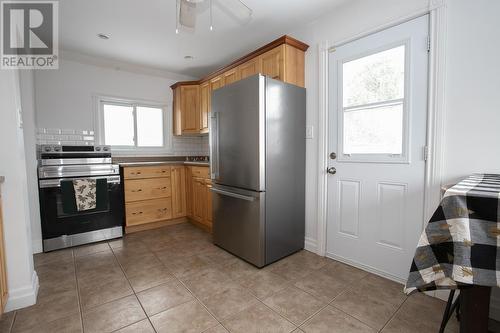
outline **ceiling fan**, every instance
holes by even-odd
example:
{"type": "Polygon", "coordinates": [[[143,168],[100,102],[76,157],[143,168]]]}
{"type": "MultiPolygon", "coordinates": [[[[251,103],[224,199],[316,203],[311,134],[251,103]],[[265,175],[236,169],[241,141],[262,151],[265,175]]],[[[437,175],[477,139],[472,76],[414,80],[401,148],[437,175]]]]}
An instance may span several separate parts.
{"type": "Polygon", "coordinates": [[[253,13],[252,9],[246,5],[243,1],[239,0],[176,0],[176,33],[179,33],[179,28],[183,27],[189,30],[194,30],[196,26],[196,20],[198,15],[208,10],[210,19],[209,28],[211,32],[214,29],[212,16],[213,8],[213,4],[219,8],[229,16],[241,24],[245,24],[250,20],[253,13]]]}

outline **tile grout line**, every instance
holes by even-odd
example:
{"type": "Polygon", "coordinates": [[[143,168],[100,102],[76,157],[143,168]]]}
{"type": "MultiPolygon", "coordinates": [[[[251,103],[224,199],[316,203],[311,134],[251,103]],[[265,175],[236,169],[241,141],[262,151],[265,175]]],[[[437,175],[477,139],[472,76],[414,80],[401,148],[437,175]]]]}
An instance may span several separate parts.
{"type": "MultiPolygon", "coordinates": [[[[140,306],[144,313],[154,332],[156,333],[157,331],[150,319],[150,317],[147,313],[139,299],[138,300],[137,294],[135,290],[131,284],[127,274],[126,274],[122,265],[116,256],[116,255],[112,247],[110,246],[108,241],[108,245],[111,250],[111,251],[121,270],[135,297],[140,306]]],[[[142,319],[138,321],[125,326],[118,329],[117,331],[135,324],[145,319],[142,319]]],[[[130,295],[123,297],[123,298],[131,296],[132,295],[130,295]]]]}
{"type": "Polygon", "coordinates": [[[382,332],[387,326],[394,318],[400,311],[404,304],[408,301],[409,297],[406,297],[405,299],[400,305],[397,309],[391,316],[380,330],[379,332],[382,332]]]}
{"type": "Polygon", "coordinates": [[[81,324],[80,325],[83,333],[85,331],[84,326],[83,315],[83,311],[80,296],[78,279],[77,270],[76,257],[73,249],[71,250],[73,261],[74,272],[76,283],[76,290],[79,308],[81,324]]]}

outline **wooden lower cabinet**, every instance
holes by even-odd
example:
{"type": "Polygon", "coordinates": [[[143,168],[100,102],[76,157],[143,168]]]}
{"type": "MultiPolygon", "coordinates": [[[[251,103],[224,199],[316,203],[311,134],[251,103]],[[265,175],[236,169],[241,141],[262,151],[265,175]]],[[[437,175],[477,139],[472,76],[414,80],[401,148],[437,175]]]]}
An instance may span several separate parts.
{"type": "Polygon", "coordinates": [[[172,198],[172,218],[179,218],[187,216],[186,205],[186,166],[172,166],[171,171],[172,198]]]}
{"type": "Polygon", "coordinates": [[[169,165],[165,166],[123,167],[125,200],[126,232],[132,232],[142,230],[141,228],[160,226],[167,224],[185,221],[186,217],[211,231],[212,224],[211,181],[209,175],[209,168],[204,166],[169,165]]]}
{"type": "Polygon", "coordinates": [[[160,198],[162,199],[157,199],[133,202],[126,203],[126,212],[127,226],[135,225],[165,220],[172,219],[173,216],[172,211],[172,202],[171,198],[160,198]]]}
{"type": "Polygon", "coordinates": [[[1,196],[0,192],[0,316],[4,311],[8,296],[7,275],[4,240],[3,225],[2,215],[1,196]]]}
{"type": "Polygon", "coordinates": [[[205,214],[206,209],[205,196],[206,196],[205,191],[204,179],[196,177],[193,177],[192,181],[193,185],[193,219],[199,222],[204,224],[205,214]]]}
{"type": "Polygon", "coordinates": [[[187,214],[190,219],[202,225],[211,231],[212,228],[212,206],[211,181],[209,178],[209,167],[200,167],[196,166],[190,167],[188,165],[186,183],[188,188],[187,193],[187,199],[188,203],[187,214]]]}

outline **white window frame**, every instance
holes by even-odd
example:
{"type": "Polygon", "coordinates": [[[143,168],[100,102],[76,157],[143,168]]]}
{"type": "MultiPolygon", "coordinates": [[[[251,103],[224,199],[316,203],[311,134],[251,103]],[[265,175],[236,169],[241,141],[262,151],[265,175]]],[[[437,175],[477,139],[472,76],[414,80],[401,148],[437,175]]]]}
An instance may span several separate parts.
{"type": "Polygon", "coordinates": [[[111,96],[96,95],[94,96],[95,120],[96,125],[95,128],[97,129],[95,138],[97,143],[101,145],[105,145],[105,129],[103,104],[110,104],[126,106],[132,106],[134,109],[134,146],[111,146],[112,152],[116,155],[169,155],[173,153],[172,142],[172,104],[135,99],[120,98],[111,96]],[[138,107],[146,107],[159,108],[163,110],[163,147],[143,147],[137,146],[137,125],[136,108],[138,107]]]}
{"type": "Polygon", "coordinates": [[[338,104],[337,108],[338,116],[338,126],[337,130],[338,134],[338,162],[388,163],[403,164],[410,164],[410,134],[409,132],[410,126],[409,122],[411,118],[410,113],[410,75],[410,40],[403,40],[376,48],[342,60],[338,62],[338,80],[337,84],[338,90],[338,104]],[[343,107],[343,65],[348,62],[398,47],[405,46],[405,53],[404,94],[403,98],[381,102],[369,103],[347,107],[343,107]],[[403,126],[402,149],[401,154],[361,154],[359,153],[345,154],[343,150],[344,146],[344,113],[346,108],[351,110],[397,104],[402,103],[403,109],[403,126]]]}

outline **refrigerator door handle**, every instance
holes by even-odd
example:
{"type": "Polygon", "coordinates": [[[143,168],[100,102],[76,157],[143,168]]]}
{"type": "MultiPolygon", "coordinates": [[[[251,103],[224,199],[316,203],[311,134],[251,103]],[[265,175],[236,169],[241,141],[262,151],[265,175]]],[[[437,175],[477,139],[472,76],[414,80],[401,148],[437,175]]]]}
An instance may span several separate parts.
{"type": "Polygon", "coordinates": [[[217,112],[211,112],[211,124],[210,133],[211,143],[210,141],[211,149],[210,167],[211,173],[211,179],[217,179],[219,176],[219,132],[218,134],[219,128],[219,120],[217,112]]]}
{"type": "Polygon", "coordinates": [[[214,188],[211,188],[211,191],[219,194],[228,196],[244,200],[249,201],[255,201],[255,198],[252,196],[248,196],[231,192],[218,189],[214,188]]]}

